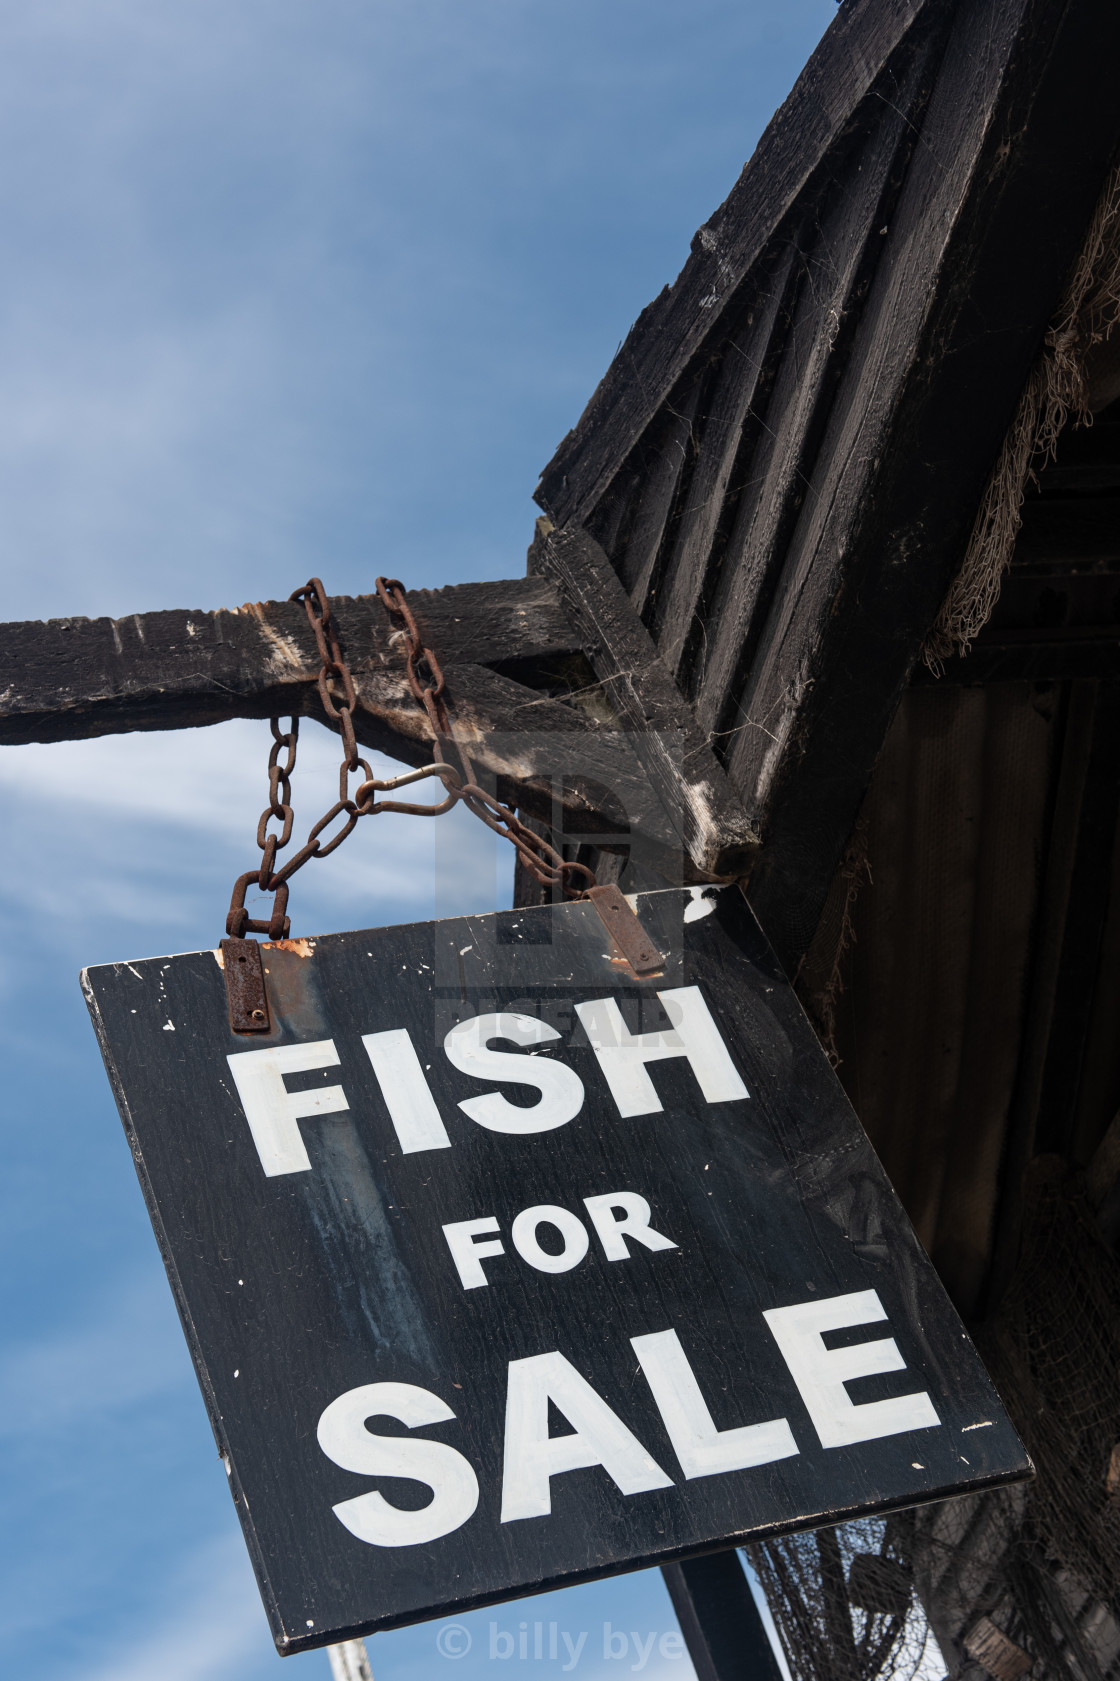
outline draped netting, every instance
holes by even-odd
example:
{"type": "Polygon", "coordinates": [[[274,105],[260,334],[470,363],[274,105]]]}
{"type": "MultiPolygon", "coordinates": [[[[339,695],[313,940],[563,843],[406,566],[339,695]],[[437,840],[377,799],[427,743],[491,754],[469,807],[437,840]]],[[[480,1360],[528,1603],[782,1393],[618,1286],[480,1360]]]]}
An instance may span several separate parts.
{"type": "Polygon", "coordinates": [[[747,1550],[767,1598],[794,1681],[909,1681],[919,1673],[936,1681],[939,1651],[950,1676],[1009,1681],[1115,1681],[1120,1675],[1120,1268],[1104,1237],[1083,1175],[1055,1156],[1034,1160],[1024,1180],[1022,1232],[1018,1264],[996,1312],[977,1335],[978,1346],[1038,1472],[1031,1484],[754,1545],[747,1550]]]}
{"type": "Polygon", "coordinates": [[[885,1519],[867,1519],[754,1544],[745,1549],[763,1587],[794,1681],[912,1681],[930,1653],[937,1659],[927,1619],[913,1591],[913,1512],[904,1512],[885,1519]]]}

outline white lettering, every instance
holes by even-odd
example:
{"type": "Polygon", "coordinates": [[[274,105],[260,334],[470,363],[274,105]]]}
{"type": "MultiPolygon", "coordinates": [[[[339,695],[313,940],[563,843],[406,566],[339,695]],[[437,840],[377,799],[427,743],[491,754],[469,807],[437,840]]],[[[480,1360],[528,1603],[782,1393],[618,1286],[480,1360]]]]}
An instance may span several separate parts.
{"type": "Polygon", "coordinates": [[[366,1429],[366,1420],[379,1416],[394,1418],[410,1428],[454,1419],[454,1413],[439,1397],[415,1385],[385,1381],[351,1389],[327,1406],[318,1422],[317,1439],[324,1454],[344,1470],[366,1475],[398,1477],[420,1482],[432,1489],[433,1500],[421,1510],[404,1510],[390,1505],[377,1490],[343,1501],[332,1508],[339,1521],[358,1539],[372,1546],[393,1547],[423,1544],[456,1530],[474,1514],[480,1493],[475,1472],[464,1456],[449,1445],[427,1439],[378,1436],[366,1429]]]}
{"type": "Polygon", "coordinates": [[[630,1637],[633,1644],[637,1661],[630,1666],[632,1672],[640,1672],[644,1667],[650,1656],[657,1638],[656,1631],[650,1632],[644,1646],[638,1633],[632,1630],[630,1637]]]}
{"type": "Polygon", "coordinates": [[[628,1642],[627,1635],[621,1631],[613,1630],[610,1622],[605,1622],[603,1626],[603,1659],[621,1659],[626,1656],[628,1649],[628,1642]]]}
{"type": "Polygon", "coordinates": [[[691,1479],[767,1464],[799,1452],[786,1418],[718,1431],[674,1329],[631,1339],[685,1477],[691,1479]]]}
{"type": "Polygon", "coordinates": [[[628,1236],[653,1251],[678,1248],[677,1244],[650,1226],[651,1209],[647,1200],[638,1193],[626,1191],[583,1198],[584,1202],[608,1261],[626,1260],[631,1256],[625,1240],[628,1236]],[[616,1210],[621,1210],[621,1219],[616,1214],[616,1210]]]}
{"type": "Polygon", "coordinates": [[[492,1217],[483,1217],[476,1219],[446,1224],[441,1227],[464,1289],[488,1286],[489,1281],[481,1264],[481,1258],[505,1254],[504,1244],[499,1240],[475,1242],[475,1234],[496,1233],[500,1230],[498,1221],[492,1217]]]}
{"type": "Polygon", "coordinates": [[[510,1362],[506,1407],[503,1488],[501,1519],[502,1523],[551,1514],[550,1478],[572,1470],[602,1465],[624,1496],[674,1485],[615,1413],[562,1354],[556,1351],[510,1362]],[[574,1427],[573,1432],[556,1438],[549,1435],[548,1408],[550,1400],[574,1427]]]}
{"type": "Polygon", "coordinates": [[[287,1091],[283,1075],[337,1066],[340,1060],[333,1040],[328,1040],[228,1054],[227,1058],[265,1175],[270,1177],[311,1170],[311,1164],[297,1122],[302,1118],[346,1111],[350,1106],[340,1085],[322,1086],[295,1093],[287,1091]]]}
{"type": "Polygon", "coordinates": [[[937,1426],[941,1422],[926,1392],[856,1405],[843,1386],[856,1378],[907,1369],[893,1337],[829,1350],[823,1343],[822,1332],[884,1320],[888,1317],[875,1290],[868,1290],[765,1311],[764,1316],[799,1390],[824,1448],[840,1447],[901,1432],[937,1426]]]}
{"type": "Polygon", "coordinates": [[[587,1639],[587,1631],[580,1631],[577,1642],[573,1642],[571,1635],[565,1630],[562,1635],[569,1654],[569,1661],[562,1665],[562,1671],[568,1672],[574,1669],[578,1661],[584,1645],[587,1639]]]}
{"type": "Polygon", "coordinates": [[[539,1205],[519,1213],[511,1226],[511,1239],[521,1258],[539,1271],[555,1274],[566,1272],[580,1263],[588,1253],[589,1239],[586,1229],[576,1216],[563,1208],[550,1205],[539,1205]],[[560,1254],[552,1254],[541,1248],[536,1238],[537,1227],[543,1223],[551,1225],[560,1232],[564,1246],[560,1254]]]}
{"type": "Polygon", "coordinates": [[[738,1100],[749,1095],[697,985],[661,991],[657,994],[672,1025],[668,1031],[631,1035],[613,996],[574,1005],[608,1084],[621,1117],[627,1118],[659,1112],[664,1109],[645,1065],[650,1061],[686,1057],[708,1103],[738,1100]]]}
{"type": "Polygon", "coordinates": [[[370,1060],[403,1153],[409,1153],[450,1147],[451,1143],[407,1030],[397,1029],[362,1036],[362,1041],[370,1060]]]}
{"type": "Polygon", "coordinates": [[[535,1087],[541,1094],[539,1102],[530,1107],[516,1106],[498,1092],[462,1100],[458,1105],[472,1120],[492,1131],[509,1134],[532,1134],[555,1129],[573,1119],[581,1110],[584,1097],[583,1083],[571,1068],[562,1063],[489,1049],[489,1041],[502,1038],[522,1047],[558,1040],[561,1035],[546,1023],[514,1011],[473,1017],[454,1026],[445,1037],[444,1049],[453,1066],[470,1076],[535,1087]]]}
{"type": "Polygon", "coordinates": [[[507,1630],[499,1630],[496,1621],[491,1621],[489,1626],[490,1634],[490,1659],[506,1660],[512,1657],[515,1643],[513,1634],[507,1630]]]}

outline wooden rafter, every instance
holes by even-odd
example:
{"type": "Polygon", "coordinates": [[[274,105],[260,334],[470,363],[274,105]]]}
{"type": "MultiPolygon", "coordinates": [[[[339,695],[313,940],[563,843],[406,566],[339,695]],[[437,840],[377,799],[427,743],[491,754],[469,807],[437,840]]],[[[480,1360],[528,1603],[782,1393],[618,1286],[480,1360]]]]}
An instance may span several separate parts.
{"type": "Polygon", "coordinates": [[[682,274],[641,316],[579,423],[544,473],[537,497],[559,528],[583,527],[600,543],[761,832],[764,844],[751,879],[751,900],[787,965],[795,968],[809,943],[884,737],[963,552],[981,493],[1052,313],[1077,257],[1120,136],[1112,72],[1120,50],[1120,12],[1110,0],[932,0],[914,5],[857,0],[843,8],[725,204],[699,233],[682,274]]]}
{"type": "MultiPolygon", "coordinates": [[[[409,596],[423,634],[440,658],[457,726],[478,767],[527,814],[551,823],[562,810],[564,825],[581,833],[618,835],[620,805],[649,866],[678,877],[695,879],[740,874],[755,838],[722,769],[698,733],[670,680],[662,676],[662,690],[674,698],[654,719],[610,700],[583,651],[584,637],[549,579],[538,577],[488,584],[466,584],[409,596]],[[672,745],[688,727],[693,731],[686,760],[672,745]],[[609,811],[597,791],[612,795],[609,811]]],[[[177,728],[293,712],[323,719],[317,688],[319,658],[302,605],[283,600],[212,612],[163,611],[116,620],[73,619],[0,625],[0,666],[6,678],[0,701],[0,741],[9,743],[80,738],[124,731],[177,728]]],[[[430,723],[409,689],[401,640],[376,596],[336,599],[335,613],[359,698],[356,731],[359,742],[415,766],[430,762],[434,745],[430,723]]],[[[657,666],[656,654],[639,624],[648,664],[657,666]]]]}

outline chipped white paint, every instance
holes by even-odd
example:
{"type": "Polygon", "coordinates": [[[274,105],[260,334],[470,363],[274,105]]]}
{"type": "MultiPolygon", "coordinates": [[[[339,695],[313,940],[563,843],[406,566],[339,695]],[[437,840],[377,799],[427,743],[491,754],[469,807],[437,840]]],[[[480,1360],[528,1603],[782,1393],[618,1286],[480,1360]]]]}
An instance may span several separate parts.
{"type": "Polygon", "coordinates": [[[686,925],[703,919],[712,913],[716,905],[716,900],[719,889],[713,887],[700,885],[689,887],[690,898],[689,903],[685,906],[683,920],[686,925]]]}

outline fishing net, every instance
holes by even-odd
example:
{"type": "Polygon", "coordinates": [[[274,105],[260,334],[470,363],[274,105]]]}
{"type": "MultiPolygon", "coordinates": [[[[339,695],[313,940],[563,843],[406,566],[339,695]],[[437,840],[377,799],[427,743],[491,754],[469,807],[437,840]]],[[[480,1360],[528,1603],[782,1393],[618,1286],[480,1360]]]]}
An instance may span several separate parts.
{"type": "Polygon", "coordinates": [[[1112,170],[1089,228],[1083,250],[1030,373],[1015,416],[985,490],[962,565],[949,590],[923,652],[927,665],[938,676],[953,653],[966,652],[994,609],[1021,523],[1021,510],[1026,488],[1040,465],[1053,456],[1061,430],[1071,416],[1077,424],[1091,423],[1090,355],[1107,340],[1120,320],[1120,169],[1112,170]]]}
{"type": "Polygon", "coordinates": [[[995,1381],[1037,1467],[1038,1477],[1027,1503],[1024,1535],[1116,1616],[1120,1616],[1120,1270],[1100,1235],[1081,1175],[1069,1172],[1063,1160],[1047,1155],[1033,1162],[1025,1187],[1024,1238],[1019,1266],[982,1348],[995,1381]]]}
{"type": "Polygon", "coordinates": [[[764,1590],[794,1681],[910,1681],[936,1651],[924,1612],[914,1593],[912,1564],[914,1513],[906,1512],[883,1519],[870,1519],[755,1544],[746,1550],[764,1590]]]}
{"type": "Polygon", "coordinates": [[[966,1681],[1117,1681],[1120,1676],[1120,1267],[1101,1235],[1083,1177],[1058,1157],[1039,1157],[1025,1178],[1020,1260],[996,1314],[977,1338],[998,1390],[1036,1465],[1034,1483],[755,1546],[748,1550],[768,1601],[794,1681],[908,1681],[920,1673],[934,1681],[945,1671],[966,1681]]]}

